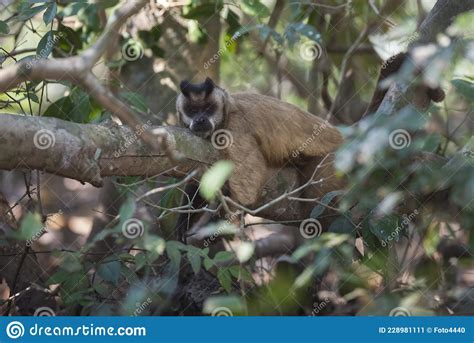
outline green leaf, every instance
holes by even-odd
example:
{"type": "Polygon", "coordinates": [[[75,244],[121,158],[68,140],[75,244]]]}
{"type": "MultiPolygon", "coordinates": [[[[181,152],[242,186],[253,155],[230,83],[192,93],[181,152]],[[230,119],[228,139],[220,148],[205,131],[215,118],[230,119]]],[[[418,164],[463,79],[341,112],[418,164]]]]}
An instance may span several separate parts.
{"type": "Polygon", "coordinates": [[[69,277],[61,283],[60,293],[61,299],[65,301],[66,305],[71,305],[77,303],[87,295],[90,291],[90,286],[88,278],[84,277],[84,270],[76,273],[69,274],[69,277]]]}
{"type": "Polygon", "coordinates": [[[135,266],[137,271],[141,269],[141,268],[146,265],[148,261],[147,259],[147,255],[144,253],[137,253],[139,254],[135,255],[135,266]]]}
{"type": "Polygon", "coordinates": [[[164,253],[164,252],[166,248],[166,242],[162,238],[155,235],[149,235],[145,241],[144,239],[144,246],[146,250],[153,254],[156,254],[156,258],[164,253]]]}
{"type": "Polygon", "coordinates": [[[399,237],[402,228],[398,226],[398,218],[392,215],[388,215],[380,219],[374,219],[370,220],[369,225],[370,231],[382,241],[386,242],[393,241],[398,241],[399,237]]]}
{"type": "Polygon", "coordinates": [[[300,288],[310,283],[314,276],[316,271],[316,266],[312,265],[310,265],[295,279],[294,284],[295,288],[300,288]]]}
{"type": "Polygon", "coordinates": [[[213,260],[209,259],[211,258],[205,257],[204,259],[204,263],[203,263],[206,270],[208,270],[214,266],[215,265],[213,261],[213,260]]]}
{"type": "Polygon", "coordinates": [[[195,274],[198,274],[201,268],[201,257],[197,254],[191,252],[187,252],[187,259],[188,259],[193,270],[195,274]]]}
{"type": "Polygon", "coordinates": [[[321,42],[321,36],[315,27],[299,22],[297,23],[291,23],[286,26],[284,36],[288,41],[291,48],[302,36],[304,36],[313,41],[319,43],[321,42]]]}
{"type": "Polygon", "coordinates": [[[234,255],[233,253],[226,251],[220,251],[215,255],[213,259],[214,263],[222,263],[233,259],[234,255]]]}
{"type": "Polygon", "coordinates": [[[457,78],[459,79],[453,79],[451,82],[458,92],[471,102],[474,102],[474,83],[469,81],[465,79],[457,78]]]}
{"type": "Polygon", "coordinates": [[[439,147],[442,139],[440,134],[438,133],[433,133],[435,134],[430,134],[430,135],[423,139],[423,145],[422,149],[423,151],[427,151],[435,153],[439,147]]]}
{"type": "Polygon", "coordinates": [[[324,195],[319,202],[313,209],[311,213],[311,218],[317,218],[323,213],[326,208],[326,207],[335,197],[339,195],[344,194],[344,191],[340,190],[335,190],[337,191],[332,191],[324,195]]]}
{"type": "Polygon", "coordinates": [[[107,262],[104,262],[99,265],[97,269],[97,273],[100,277],[106,281],[110,282],[114,285],[117,285],[120,275],[121,266],[121,262],[119,261],[111,261],[107,262]]]}
{"type": "Polygon", "coordinates": [[[77,17],[90,31],[98,32],[101,28],[101,23],[99,15],[99,11],[100,11],[98,3],[94,3],[88,2],[86,6],[82,10],[78,12],[77,17]]]}
{"type": "Polygon", "coordinates": [[[179,249],[180,245],[178,243],[180,242],[172,241],[168,241],[166,245],[166,251],[167,255],[170,260],[171,268],[176,271],[179,270],[180,265],[181,261],[181,253],[179,249]]]}
{"type": "Polygon", "coordinates": [[[252,275],[248,270],[240,265],[236,265],[228,268],[228,269],[232,276],[236,278],[237,279],[247,281],[251,281],[253,280],[252,275]]]}
{"type": "Polygon", "coordinates": [[[257,25],[245,26],[238,30],[234,35],[239,37],[248,33],[252,31],[257,30],[262,40],[266,40],[269,37],[273,38],[273,39],[277,44],[282,45],[284,44],[284,40],[282,36],[277,32],[276,31],[265,24],[259,24],[257,25]]]}
{"type": "Polygon", "coordinates": [[[68,279],[70,277],[70,273],[64,270],[60,269],[57,272],[50,276],[48,280],[46,281],[46,285],[60,284],[61,283],[68,279]]]}
{"type": "Polygon", "coordinates": [[[233,163],[229,161],[218,161],[208,170],[203,175],[201,180],[200,193],[206,200],[211,201],[214,199],[217,193],[222,187],[229,178],[230,177],[234,167],[233,163]]]}
{"type": "Polygon", "coordinates": [[[187,19],[192,19],[207,18],[219,12],[222,8],[222,2],[219,1],[215,3],[213,2],[205,3],[201,5],[191,8],[185,13],[181,16],[187,19]]]}
{"type": "Polygon", "coordinates": [[[61,119],[70,121],[69,113],[72,111],[73,105],[70,97],[66,96],[57,100],[48,107],[43,114],[43,116],[50,117],[55,117],[61,119]]]}
{"type": "Polygon", "coordinates": [[[22,8],[19,13],[18,18],[19,21],[26,21],[29,19],[30,19],[48,7],[48,4],[44,4],[34,7],[26,8],[22,8]]]}
{"type": "Polygon", "coordinates": [[[63,11],[59,14],[63,17],[75,16],[76,15],[82,10],[89,6],[88,0],[76,0],[76,1],[64,7],[63,11]]]}
{"type": "Polygon", "coordinates": [[[190,20],[188,23],[188,30],[189,40],[193,43],[201,44],[205,44],[207,41],[207,34],[204,30],[199,24],[200,23],[196,20],[190,20]]]}
{"type": "Polygon", "coordinates": [[[329,232],[338,233],[344,234],[355,235],[355,228],[351,221],[345,216],[339,216],[341,217],[336,218],[331,224],[328,230],[329,232]]]}
{"type": "Polygon", "coordinates": [[[28,92],[28,96],[30,99],[32,101],[38,104],[39,104],[39,100],[38,96],[34,93],[32,92],[28,92]]]}
{"type": "Polygon", "coordinates": [[[65,256],[61,264],[62,265],[62,269],[69,273],[83,272],[83,266],[81,262],[81,256],[79,252],[69,253],[68,251],[65,256]]]}
{"type": "Polygon", "coordinates": [[[76,54],[78,50],[82,49],[83,43],[79,32],[69,27],[59,24],[58,29],[57,35],[60,39],[56,39],[57,41],[55,45],[56,49],[53,50],[53,57],[60,57],[64,54],[68,55],[72,55],[76,54]]]}
{"type": "Polygon", "coordinates": [[[145,98],[140,94],[135,92],[122,92],[121,94],[120,92],[120,97],[124,99],[131,107],[141,112],[145,113],[149,111],[145,98]]]}
{"type": "Polygon", "coordinates": [[[79,123],[89,123],[90,113],[92,108],[90,99],[88,94],[78,87],[75,87],[71,92],[70,96],[73,106],[72,111],[71,109],[70,116],[73,121],[79,123]]]}
{"type": "Polygon", "coordinates": [[[0,19],[0,34],[8,34],[9,32],[9,28],[8,24],[4,21],[1,21],[0,19]]]}
{"type": "Polygon", "coordinates": [[[423,243],[423,246],[425,250],[427,256],[432,256],[436,251],[440,240],[439,223],[432,223],[427,230],[423,243]]]}
{"type": "Polygon", "coordinates": [[[155,45],[151,47],[150,48],[153,54],[153,56],[160,58],[163,58],[165,55],[165,50],[161,48],[157,45],[155,45]]]}
{"type": "Polygon", "coordinates": [[[253,17],[264,18],[269,16],[270,12],[268,8],[258,0],[243,0],[240,4],[243,12],[253,17]]]}
{"type": "Polygon", "coordinates": [[[230,272],[226,268],[222,268],[218,270],[217,277],[220,283],[225,290],[229,293],[231,292],[232,288],[232,280],[230,272]]]}
{"type": "Polygon", "coordinates": [[[38,236],[39,233],[43,230],[43,226],[40,215],[36,213],[35,214],[31,213],[27,213],[21,222],[19,231],[12,231],[12,237],[17,240],[31,240],[38,236]]]}
{"type": "Polygon", "coordinates": [[[228,13],[226,19],[226,21],[228,25],[228,32],[231,36],[232,35],[238,30],[241,28],[239,16],[235,12],[230,9],[229,8],[228,13]]]}
{"type": "Polygon", "coordinates": [[[107,284],[95,282],[92,286],[95,291],[100,295],[103,297],[108,297],[110,294],[111,290],[105,285],[107,284]]]}
{"type": "Polygon", "coordinates": [[[43,36],[38,44],[36,51],[36,55],[40,58],[45,59],[50,55],[53,49],[55,40],[53,31],[49,31],[43,36]]]}
{"type": "Polygon", "coordinates": [[[241,266],[237,265],[233,266],[232,266],[228,268],[228,269],[232,276],[234,276],[236,279],[239,278],[241,266]]]}
{"type": "Polygon", "coordinates": [[[136,206],[134,199],[132,197],[128,197],[121,207],[120,206],[119,215],[120,221],[117,227],[122,228],[124,222],[131,218],[135,212],[136,206]]]}
{"type": "Polygon", "coordinates": [[[92,111],[92,105],[88,94],[78,87],[74,87],[68,96],[59,99],[49,106],[44,113],[43,116],[54,117],[78,123],[87,123],[95,117],[91,115],[92,111]]]}
{"type": "Polygon", "coordinates": [[[43,20],[46,25],[50,24],[53,20],[56,15],[57,11],[57,6],[55,2],[53,2],[49,4],[48,7],[43,15],[43,20]]]}

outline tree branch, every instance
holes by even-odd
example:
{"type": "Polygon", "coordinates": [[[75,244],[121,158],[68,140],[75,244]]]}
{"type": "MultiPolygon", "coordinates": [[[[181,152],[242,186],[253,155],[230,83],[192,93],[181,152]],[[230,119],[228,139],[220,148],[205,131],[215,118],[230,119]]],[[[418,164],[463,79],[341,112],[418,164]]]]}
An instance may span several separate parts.
{"type": "MultiPolygon", "coordinates": [[[[188,130],[176,127],[151,126],[146,124],[133,128],[126,126],[120,126],[112,122],[105,125],[89,124],[79,124],[48,117],[36,117],[5,114],[0,114],[2,122],[0,129],[0,169],[9,170],[24,168],[43,171],[89,183],[96,186],[102,186],[103,177],[112,176],[151,176],[161,174],[182,177],[196,169],[201,170],[219,159],[220,155],[209,142],[194,135],[188,130]],[[164,137],[167,145],[182,157],[177,161],[172,161],[162,149],[149,146],[139,138],[145,130],[164,137]]],[[[292,220],[305,218],[299,202],[290,200],[281,194],[299,195],[293,189],[297,186],[298,178],[297,171],[290,167],[274,171],[275,176],[265,186],[264,195],[259,205],[259,214],[270,220],[292,220]]]]}
{"type": "MultiPolygon", "coordinates": [[[[24,60],[0,70],[0,92],[5,92],[17,86],[26,81],[60,80],[69,81],[82,87],[102,106],[118,117],[122,122],[132,127],[142,124],[141,120],[127,105],[117,98],[105,87],[99,81],[92,73],[92,69],[110,45],[114,43],[120,28],[126,21],[130,17],[136,13],[147,4],[148,0],[128,0],[123,4],[111,15],[103,32],[94,44],[80,55],[62,58],[24,60]]],[[[143,131],[143,139],[151,146],[163,145],[162,137],[153,136],[149,131],[143,131]]]]}
{"type": "Polygon", "coordinates": [[[474,0],[460,0],[456,1],[444,0],[438,0],[425,19],[420,26],[419,31],[419,37],[417,41],[412,43],[411,46],[431,43],[436,41],[436,37],[440,32],[444,32],[451,24],[455,17],[460,14],[474,9],[474,0]]]}
{"type": "MultiPolygon", "coordinates": [[[[470,11],[474,9],[474,0],[462,0],[456,1],[442,0],[438,0],[425,19],[420,26],[418,34],[418,39],[413,41],[408,48],[412,51],[418,47],[436,41],[436,36],[440,33],[446,30],[456,16],[464,12],[470,11]]],[[[408,103],[410,103],[416,93],[414,90],[416,83],[411,81],[414,79],[410,75],[405,75],[404,79],[397,79],[389,88],[382,102],[376,112],[377,116],[382,114],[387,115],[392,115],[408,103]]],[[[418,67],[424,67],[426,63],[426,57],[425,60],[420,60],[416,61],[418,67]]],[[[417,72],[415,69],[413,73],[417,72]]]]}

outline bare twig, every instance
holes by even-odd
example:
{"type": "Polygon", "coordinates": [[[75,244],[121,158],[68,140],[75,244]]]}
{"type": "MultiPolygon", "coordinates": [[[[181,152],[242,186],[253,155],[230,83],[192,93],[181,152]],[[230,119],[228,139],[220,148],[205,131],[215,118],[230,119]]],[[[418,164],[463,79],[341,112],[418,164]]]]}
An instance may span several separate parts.
{"type": "MultiPolygon", "coordinates": [[[[65,80],[81,86],[102,106],[118,117],[122,122],[134,128],[142,124],[140,119],[128,106],[115,96],[105,87],[100,82],[92,73],[92,69],[109,47],[116,39],[120,28],[128,18],[135,14],[147,4],[148,0],[128,0],[115,11],[109,19],[104,30],[95,43],[81,54],[77,56],[63,58],[41,59],[20,62],[0,70],[0,92],[5,92],[10,89],[17,87],[20,83],[27,81],[60,80],[65,80]]],[[[160,135],[154,135],[145,129],[142,138],[152,147],[160,146],[169,153],[169,150],[166,146],[166,140],[160,135]]]]}

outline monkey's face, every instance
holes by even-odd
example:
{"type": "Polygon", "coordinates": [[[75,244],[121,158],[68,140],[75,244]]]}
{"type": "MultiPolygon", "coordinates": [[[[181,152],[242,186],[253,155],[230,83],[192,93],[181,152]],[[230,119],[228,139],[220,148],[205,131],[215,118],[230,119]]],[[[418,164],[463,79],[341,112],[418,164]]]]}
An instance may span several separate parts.
{"type": "Polygon", "coordinates": [[[177,99],[176,106],[179,118],[182,124],[189,129],[195,134],[203,138],[207,138],[211,136],[213,132],[223,124],[226,114],[226,107],[227,95],[224,90],[216,86],[210,78],[206,78],[205,82],[198,84],[193,84],[183,80],[180,85],[181,91],[177,99]]]}

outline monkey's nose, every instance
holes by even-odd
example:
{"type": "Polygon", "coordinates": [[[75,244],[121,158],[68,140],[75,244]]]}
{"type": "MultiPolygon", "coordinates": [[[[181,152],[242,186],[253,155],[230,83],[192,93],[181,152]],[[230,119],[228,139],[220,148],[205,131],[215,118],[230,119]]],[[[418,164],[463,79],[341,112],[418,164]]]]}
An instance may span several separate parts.
{"type": "Polygon", "coordinates": [[[195,120],[196,124],[204,124],[206,122],[206,118],[202,117],[200,117],[195,120]]]}
{"type": "Polygon", "coordinates": [[[212,125],[209,120],[205,117],[199,117],[194,120],[190,128],[196,134],[200,136],[206,136],[211,130],[212,132],[212,125]]]}

